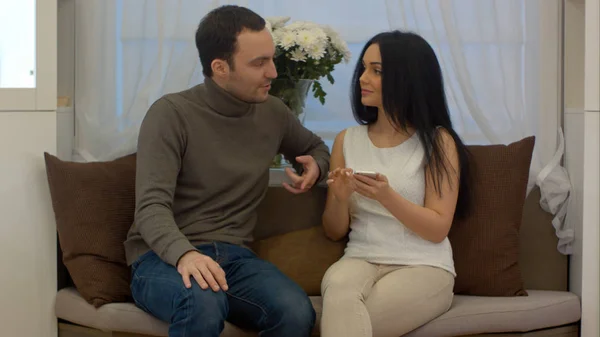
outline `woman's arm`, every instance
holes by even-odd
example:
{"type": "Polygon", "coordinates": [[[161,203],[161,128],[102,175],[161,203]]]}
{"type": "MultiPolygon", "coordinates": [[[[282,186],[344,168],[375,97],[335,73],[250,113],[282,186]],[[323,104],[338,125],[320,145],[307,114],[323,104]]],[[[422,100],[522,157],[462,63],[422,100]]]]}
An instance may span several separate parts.
{"type": "Polygon", "coordinates": [[[442,242],[447,236],[451,226],[453,219],[458,197],[459,177],[459,165],[457,151],[454,140],[448,132],[444,130],[440,134],[443,148],[447,161],[449,176],[444,176],[440,185],[441,194],[435,190],[433,181],[434,177],[430,174],[430,170],[426,170],[426,185],[424,206],[420,206],[410,202],[397,193],[391,193],[389,198],[383,200],[382,205],[388,209],[393,215],[412,231],[426,240],[436,243],[442,242]]]}
{"type": "MultiPolygon", "coordinates": [[[[330,239],[336,241],[342,239],[348,233],[350,221],[348,199],[342,200],[335,196],[334,189],[344,187],[339,185],[343,181],[337,181],[329,185],[325,209],[322,219],[325,233],[330,239]]],[[[345,133],[345,129],[336,136],[331,153],[330,166],[332,172],[338,169],[342,170],[345,169],[345,161],[343,153],[343,144],[345,133]]]]}

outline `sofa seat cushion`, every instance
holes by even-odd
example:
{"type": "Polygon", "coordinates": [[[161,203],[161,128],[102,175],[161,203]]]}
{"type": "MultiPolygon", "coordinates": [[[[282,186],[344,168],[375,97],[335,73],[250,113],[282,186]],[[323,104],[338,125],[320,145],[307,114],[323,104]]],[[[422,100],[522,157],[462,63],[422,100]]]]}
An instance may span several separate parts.
{"type": "MultiPolygon", "coordinates": [[[[407,335],[417,337],[455,336],[489,332],[523,332],[565,325],[579,321],[581,315],[579,298],[574,294],[566,292],[529,290],[529,296],[511,297],[483,297],[456,295],[449,311],[426,325],[407,335]]],[[[86,302],[74,288],[65,288],[58,292],[55,307],[57,317],[73,323],[105,331],[115,331],[160,336],[168,336],[168,325],[146,313],[131,303],[109,303],[97,309],[86,302]]],[[[255,333],[244,331],[227,323],[221,337],[256,337],[255,333]]],[[[315,335],[319,332],[322,304],[321,296],[310,296],[317,315],[317,323],[315,327],[315,335]]]]}
{"type": "MultiPolygon", "coordinates": [[[[72,323],[104,331],[113,331],[142,334],[156,336],[168,336],[168,324],[159,320],[140,309],[132,303],[112,303],[104,305],[96,309],[94,306],[87,303],[75,288],[64,288],[58,292],[55,302],[55,313],[58,318],[63,319],[72,323]]],[[[224,330],[220,337],[257,337],[256,333],[245,331],[231,324],[226,322],[224,330]]],[[[315,333],[318,333],[318,328],[321,315],[321,301],[320,297],[310,297],[317,315],[317,323],[315,327],[315,333]]]]}
{"type": "Polygon", "coordinates": [[[505,297],[491,297],[459,295],[455,295],[451,309],[436,319],[407,335],[411,337],[450,336],[470,335],[480,333],[519,332],[524,332],[570,324],[579,321],[581,317],[580,301],[577,295],[569,292],[534,290],[527,290],[529,296],[505,297]]]}

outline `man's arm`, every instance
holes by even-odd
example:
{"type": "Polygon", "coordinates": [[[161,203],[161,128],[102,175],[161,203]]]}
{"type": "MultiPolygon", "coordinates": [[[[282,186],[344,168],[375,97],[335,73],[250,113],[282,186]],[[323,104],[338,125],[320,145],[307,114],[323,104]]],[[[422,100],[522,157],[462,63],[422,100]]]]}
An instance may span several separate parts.
{"type": "Polygon", "coordinates": [[[163,261],[176,267],[181,256],[195,248],[180,230],[174,219],[172,205],[183,154],[185,150],[186,136],[183,121],[170,102],[165,99],[161,98],[151,106],[142,123],[139,134],[138,141],[136,176],[136,199],[135,224],[143,239],[150,247],[163,261]]]}
{"type": "Polygon", "coordinates": [[[319,168],[320,173],[316,183],[319,183],[326,179],[329,169],[330,153],[328,148],[320,137],[304,127],[291,111],[282,103],[282,105],[285,109],[284,128],[283,136],[280,148],[280,152],[284,155],[286,159],[290,161],[300,176],[303,172],[303,166],[296,161],[296,157],[307,155],[312,156],[315,160],[319,168]]]}

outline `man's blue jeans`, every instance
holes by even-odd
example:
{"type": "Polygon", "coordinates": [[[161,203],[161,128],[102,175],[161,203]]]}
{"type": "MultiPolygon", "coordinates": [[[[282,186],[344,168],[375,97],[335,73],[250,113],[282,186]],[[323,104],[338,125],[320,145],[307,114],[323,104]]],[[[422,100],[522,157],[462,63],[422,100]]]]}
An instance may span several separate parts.
{"type": "Polygon", "coordinates": [[[222,243],[214,243],[197,246],[201,253],[214,259],[224,270],[229,290],[215,292],[209,288],[204,290],[191,278],[192,287],[188,290],[184,285],[181,276],[174,267],[164,262],[152,251],[141,256],[132,266],[132,294],[137,306],[161,320],[170,323],[169,337],[218,337],[224,328],[225,320],[239,327],[262,332],[259,336],[268,337],[310,337],[315,321],[315,313],[307,295],[296,283],[287,277],[273,265],[259,258],[250,250],[234,245],[222,243]]]}

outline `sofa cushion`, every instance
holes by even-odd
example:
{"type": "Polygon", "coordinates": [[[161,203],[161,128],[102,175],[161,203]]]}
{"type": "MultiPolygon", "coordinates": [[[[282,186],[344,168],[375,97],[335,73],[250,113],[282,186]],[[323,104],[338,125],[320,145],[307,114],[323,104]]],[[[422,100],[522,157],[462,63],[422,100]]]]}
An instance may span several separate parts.
{"type": "MultiPolygon", "coordinates": [[[[254,240],[260,240],[276,236],[321,225],[323,212],[325,207],[327,192],[327,185],[316,185],[306,192],[299,194],[293,194],[280,185],[274,185],[269,187],[264,198],[257,208],[257,223],[253,233],[254,240]]],[[[278,174],[276,169],[269,174],[278,174]]]]}
{"type": "Polygon", "coordinates": [[[454,222],[448,236],[452,246],[456,271],[457,275],[454,290],[456,294],[487,296],[513,296],[526,295],[519,265],[519,232],[521,224],[531,160],[535,139],[533,136],[508,145],[467,146],[473,156],[470,167],[473,174],[471,189],[473,203],[471,213],[468,217],[454,222]]]}
{"type": "Polygon", "coordinates": [[[326,238],[321,225],[327,192],[326,185],[317,185],[305,193],[296,195],[279,186],[271,186],[257,209],[257,224],[253,234],[256,241],[249,244],[258,256],[272,263],[285,274],[300,285],[309,296],[320,296],[320,284],[323,276],[328,267],[339,259],[343,254],[346,243],[345,239],[335,242],[326,238]]]}
{"type": "Polygon", "coordinates": [[[75,288],[69,287],[60,290],[57,294],[55,302],[55,313],[58,318],[63,319],[72,323],[105,331],[114,331],[145,334],[159,336],[168,336],[168,325],[138,308],[135,304],[129,302],[119,303],[112,303],[96,308],[88,303],[75,288]]]}
{"type": "Polygon", "coordinates": [[[456,295],[449,311],[427,324],[411,332],[406,336],[417,337],[449,336],[470,335],[479,333],[524,332],[564,325],[579,321],[581,317],[580,303],[579,299],[575,294],[568,292],[533,290],[528,290],[529,296],[511,297],[487,297],[456,295]]]}
{"type": "MultiPolygon", "coordinates": [[[[579,297],[571,293],[563,292],[530,290],[528,297],[481,297],[456,295],[449,311],[426,325],[412,332],[407,336],[416,337],[427,336],[427,337],[464,335],[487,332],[522,332],[559,326],[576,322],[581,318],[579,297]]],[[[56,300],[55,310],[57,317],[73,323],[105,331],[136,333],[157,336],[168,336],[168,325],[141,310],[131,303],[112,303],[97,309],[87,303],[74,288],[65,288],[58,292],[56,300]]],[[[226,322],[222,337],[255,337],[255,333],[244,331],[226,322]]],[[[310,297],[317,315],[317,321],[313,334],[318,335],[322,310],[322,298],[317,296],[310,297]]]]}
{"type": "Polygon", "coordinates": [[[322,226],[315,226],[310,228],[291,232],[259,240],[252,244],[251,248],[256,252],[258,256],[272,263],[277,267],[285,274],[301,286],[309,296],[319,296],[321,293],[321,281],[328,268],[342,257],[346,243],[345,241],[333,242],[325,236],[322,226]]]}
{"type": "Polygon", "coordinates": [[[130,279],[130,271],[126,264],[123,242],[133,221],[135,201],[135,169],[136,159],[135,155],[130,155],[108,162],[79,163],[62,161],[55,156],[45,153],[46,170],[59,239],[64,263],[74,283],[85,300],[97,307],[107,303],[129,301],[131,297],[129,285],[130,279]]]}
{"type": "MultiPolygon", "coordinates": [[[[132,303],[114,303],[105,305],[99,308],[95,308],[84,300],[75,288],[64,288],[58,292],[55,304],[55,311],[57,317],[73,323],[105,331],[123,332],[143,334],[155,336],[168,336],[168,324],[159,320],[140,309],[132,303]]],[[[227,322],[224,330],[220,337],[254,337],[258,335],[253,332],[245,331],[227,322]]],[[[321,302],[320,297],[310,297],[317,315],[317,322],[314,330],[314,334],[318,334],[318,330],[321,313],[321,302]]]]}

